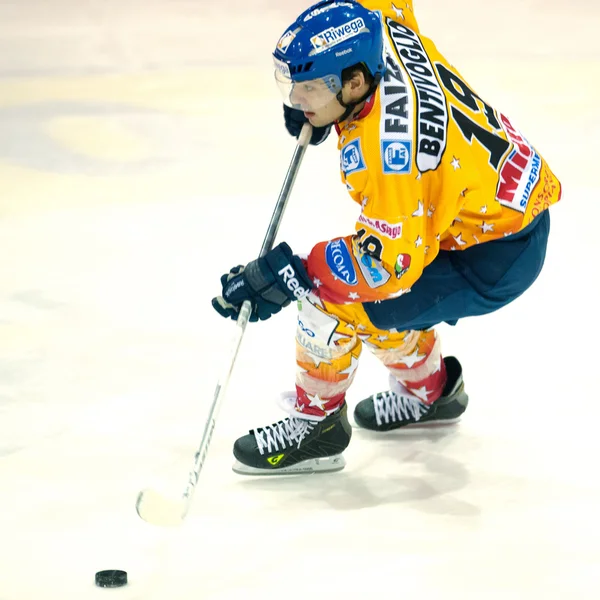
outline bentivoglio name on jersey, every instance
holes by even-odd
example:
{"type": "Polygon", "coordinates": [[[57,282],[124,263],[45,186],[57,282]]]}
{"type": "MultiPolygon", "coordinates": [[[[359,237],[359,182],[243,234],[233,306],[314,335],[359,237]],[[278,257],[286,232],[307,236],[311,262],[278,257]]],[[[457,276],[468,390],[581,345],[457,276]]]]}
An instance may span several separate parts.
{"type": "MultiPolygon", "coordinates": [[[[437,169],[440,163],[447,144],[448,110],[444,93],[436,76],[434,69],[420,38],[415,32],[390,18],[386,18],[386,25],[393,44],[393,50],[388,46],[388,65],[396,78],[402,69],[410,80],[417,96],[417,107],[415,139],[416,143],[416,166],[421,173],[437,169]],[[402,65],[394,64],[396,58],[402,65]]],[[[413,113],[406,117],[413,121],[413,113]]]]}

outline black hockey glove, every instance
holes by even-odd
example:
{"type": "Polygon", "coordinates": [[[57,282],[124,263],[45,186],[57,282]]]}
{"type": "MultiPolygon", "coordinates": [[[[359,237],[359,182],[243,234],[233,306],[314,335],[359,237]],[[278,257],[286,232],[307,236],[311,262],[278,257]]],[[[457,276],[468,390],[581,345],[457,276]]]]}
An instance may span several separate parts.
{"type": "Polygon", "coordinates": [[[219,314],[226,318],[237,320],[241,306],[245,300],[250,300],[253,308],[250,321],[266,320],[293,301],[301,299],[311,290],[313,286],[300,258],[294,255],[287,243],[283,242],[271,250],[263,257],[251,262],[247,265],[235,267],[221,277],[222,295],[212,299],[212,305],[219,314]]]}
{"type": "MultiPolygon", "coordinates": [[[[303,126],[308,120],[304,115],[303,111],[295,109],[283,104],[285,125],[288,132],[293,136],[298,138],[303,126]]],[[[313,127],[310,144],[314,145],[318,145],[324,141],[328,136],[331,129],[331,125],[321,127],[313,127]]]]}

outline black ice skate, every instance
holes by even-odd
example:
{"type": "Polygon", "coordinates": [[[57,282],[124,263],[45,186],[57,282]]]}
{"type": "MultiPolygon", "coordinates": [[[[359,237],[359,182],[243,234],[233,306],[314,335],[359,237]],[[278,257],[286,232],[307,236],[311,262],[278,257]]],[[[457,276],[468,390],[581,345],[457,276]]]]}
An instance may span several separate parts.
{"type": "MultiPolygon", "coordinates": [[[[345,459],[341,454],[349,444],[352,432],[347,415],[347,406],[345,402],[339,409],[321,421],[317,421],[291,416],[271,425],[253,430],[235,442],[233,450],[236,461],[232,469],[237,473],[247,475],[272,475],[337,471],[345,467],[345,459]]],[[[295,397],[283,399],[295,404],[295,397]]]]}
{"type": "Polygon", "coordinates": [[[432,404],[428,406],[417,397],[411,394],[398,382],[391,376],[391,389],[374,395],[358,403],[355,409],[354,416],[356,423],[364,428],[376,431],[386,431],[412,425],[449,424],[457,421],[466,409],[468,402],[468,397],[464,390],[461,365],[455,357],[444,358],[448,378],[442,396],[432,404]]]}

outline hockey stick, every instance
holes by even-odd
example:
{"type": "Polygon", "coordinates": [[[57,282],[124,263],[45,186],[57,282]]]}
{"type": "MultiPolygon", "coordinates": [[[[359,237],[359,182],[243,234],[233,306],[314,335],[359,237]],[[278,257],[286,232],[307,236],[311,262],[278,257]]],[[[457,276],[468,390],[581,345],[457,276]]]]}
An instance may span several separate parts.
{"type": "MultiPolygon", "coordinates": [[[[136,505],[137,514],[144,520],[155,525],[170,526],[180,524],[185,518],[190,508],[192,500],[213,434],[219,409],[223,401],[233,368],[252,309],[250,301],[245,301],[240,310],[236,324],[237,325],[227,369],[219,379],[216,387],[212,404],[200,444],[195,454],[193,466],[189,473],[188,480],[180,498],[169,498],[150,488],[142,490],[138,495],[136,505]]],[[[265,236],[260,252],[259,257],[263,256],[272,249],[293,185],[311,136],[312,126],[307,122],[303,127],[265,236]]]]}

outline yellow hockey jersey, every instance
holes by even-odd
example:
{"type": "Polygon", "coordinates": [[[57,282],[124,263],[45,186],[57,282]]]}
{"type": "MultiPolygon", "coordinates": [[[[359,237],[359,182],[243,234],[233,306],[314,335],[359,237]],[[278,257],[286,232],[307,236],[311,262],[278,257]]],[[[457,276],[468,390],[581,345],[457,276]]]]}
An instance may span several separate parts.
{"type": "Polygon", "coordinates": [[[362,208],[354,234],[318,244],[311,252],[307,265],[322,298],[337,304],[391,299],[407,292],[441,250],[461,250],[514,233],[524,228],[541,212],[560,199],[561,186],[543,158],[507,117],[485,102],[438,51],[432,41],[420,35],[411,1],[363,0],[362,4],[370,10],[379,11],[383,29],[386,74],[360,114],[350,121],[338,124],[341,175],[350,195],[362,208]]]}

